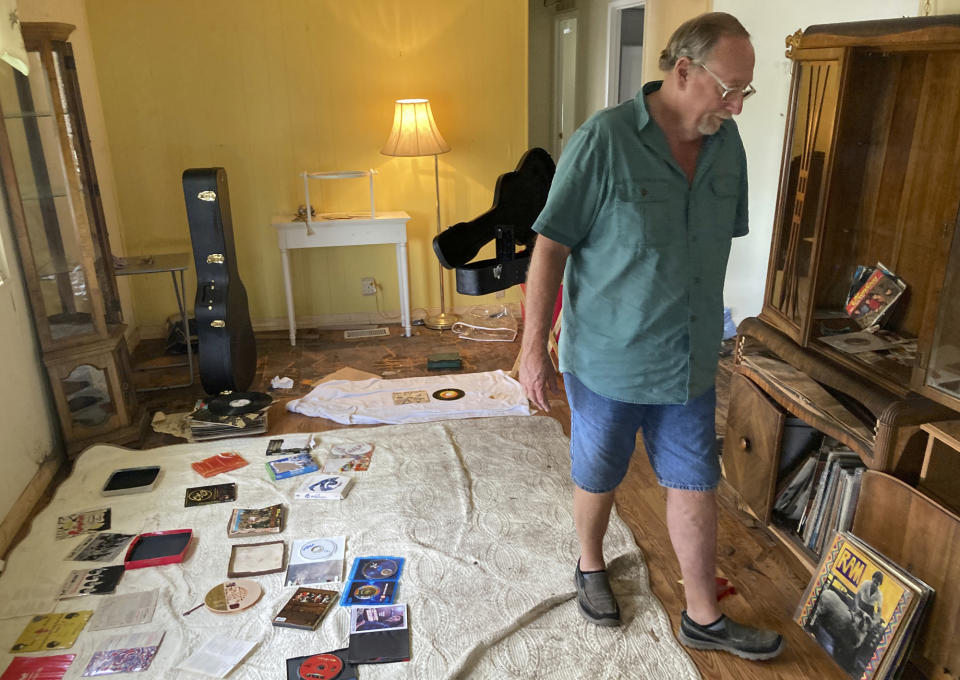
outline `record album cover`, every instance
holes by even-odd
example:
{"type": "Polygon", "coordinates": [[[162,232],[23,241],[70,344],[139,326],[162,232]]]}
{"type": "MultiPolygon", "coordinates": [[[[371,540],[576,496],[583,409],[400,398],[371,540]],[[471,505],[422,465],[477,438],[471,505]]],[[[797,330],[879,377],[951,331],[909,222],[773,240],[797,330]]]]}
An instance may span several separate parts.
{"type": "Polygon", "coordinates": [[[125,570],[124,565],[114,565],[84,570],[75,570],[71,572],[62,587],[58,599],[65,599],[88,595],[97,595],[111,593],[115,590],[119,581],[125,570]]]}
{"type": "Polygon", "coordinates": [[[328,590],[300,587],[290,598],[272,620],[273,626],[290,627],[311,630],[315,630],[326,614],[338,600],[340,592],[328,590]]]}
{"type": "Polygon", "coordinates": [[[104,532],[89,537],[73,550],[65,559],[76,561],[99,561],[108,562],[117,557],[127,544],[136,535],[104,532]]]}
{"type": "Polygon", "coordinates": [[[148,631],[110,637],[98,645],[82,674],[83,677],[87,677],[119,673],[138,672],[147,670],[155,657],[164,635],[164,631],[148,631]]]}
{"type": "Polygon", "coordinates": [[[74,612],[64,613],[55,613],[33,616],[10,649],[11,653],[24,652],[45,651],[71,648],[87,622],[93,614],[92,609],[74,612]]]}
{"type": "Polygon", "coordinates": [[[0,676],[0,680],[61,680],[76,656],[75,654],[63,654],[54,656],[34,657],[15,657],[0,676]]]}
{"type": "Polygon", "coordinates": [[[63,516],[58,519],[56,538],[61,539],[72,537],[88,532],[108,530],[111,525],[111,508],[101,508],[63,516]]]}

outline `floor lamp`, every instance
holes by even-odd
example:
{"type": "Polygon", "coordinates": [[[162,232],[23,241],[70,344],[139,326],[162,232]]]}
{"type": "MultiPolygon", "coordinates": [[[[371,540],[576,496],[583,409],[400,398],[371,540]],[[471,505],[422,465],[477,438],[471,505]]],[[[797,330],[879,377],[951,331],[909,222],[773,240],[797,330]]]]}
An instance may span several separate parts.
{"type": "MultiPolygon", "coordinates": [[[[395,102],[393,127],[381,153],[385,155],[411,157],[433,155],[435,174],[437,235],[441,232],[438,163],[437,156],[451,149],[441,135],[434,120],[429,101],[425,99],[403,99],[395,102]]],[[[449,329],[460,318],[456,315],[446,312],[443,267],[438,261],[440,288],[440,314],[427,317],[424,321],[425,327],[436,330],[449,329]]]]}

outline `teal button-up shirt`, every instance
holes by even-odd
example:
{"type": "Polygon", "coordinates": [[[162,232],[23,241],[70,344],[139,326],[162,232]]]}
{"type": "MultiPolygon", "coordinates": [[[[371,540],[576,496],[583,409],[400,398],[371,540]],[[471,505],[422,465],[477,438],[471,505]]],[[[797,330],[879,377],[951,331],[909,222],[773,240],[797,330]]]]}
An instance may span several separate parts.
{"type": "Polygon", "coordinates": [[[643,96],[659,89],[660,81],[646,84],[633,100],[595,114],[575,132],[563,153],[544,208],[533,227],[539,233],[572,249],[564,276],[560,371],[572,373],[593,392],[621,401],[651,404],[683,403],[704,393],[714,382],[723,325],[723,288],[731,238],[748,233],[746,157],[735,122],[726,120],[716,134],[704,137],[692,186],[672,155],[664,134],[648,113],[643,96]]]}

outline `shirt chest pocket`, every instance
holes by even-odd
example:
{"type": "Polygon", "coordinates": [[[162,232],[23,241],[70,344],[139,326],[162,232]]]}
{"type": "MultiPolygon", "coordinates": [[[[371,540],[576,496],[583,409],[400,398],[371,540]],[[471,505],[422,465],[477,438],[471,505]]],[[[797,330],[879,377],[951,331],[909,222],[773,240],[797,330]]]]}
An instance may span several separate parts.
{"type": "Polygon", "coordinates": [[[661,180],[638,180],[620,182],[615,185],[615,204],[612,219],[617,236],[622,240],[624,247],[633,244],[645,247],[662,247],[675,243],[681,243],[685,232],[685,204],[684,197],[671,189],[668,182],[661,180]]]}
{"type": "Polygon", "coordinates": [[[719,174],[710,181],[708,196],[709,196],[709,208],[707,212],[707,218],[701,222],[707,228],[705,237],[715,239],[728,239],[732,237],[737,217],[737,210],[740,197],[740,184],[739,177],[733,174],[719,174]]]}

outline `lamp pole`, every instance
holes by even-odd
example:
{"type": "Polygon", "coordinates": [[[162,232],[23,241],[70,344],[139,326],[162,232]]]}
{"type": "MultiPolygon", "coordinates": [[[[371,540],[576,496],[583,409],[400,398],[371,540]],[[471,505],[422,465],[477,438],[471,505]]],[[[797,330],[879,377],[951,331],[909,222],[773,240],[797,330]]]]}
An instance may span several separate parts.
{"type": "MultiPolygon", "coordinates": [[[[428,317],[424,320],[425,327],[435,330],[443,330],[450,329],[455,322],[460,319],[456,314],[446,314],[444,276],[443,265],[438,261],[440,292],[440,310],[439,314],[428,317]]],[[[437,226],[437,234],[441,234],[441,224],[439,191],[438,154],[434,154],[435,176],[436,216],[437,226]]]]}

